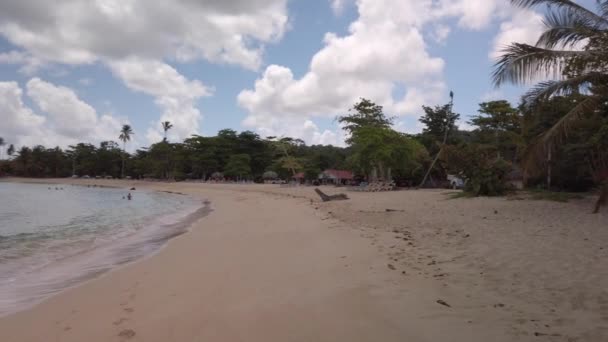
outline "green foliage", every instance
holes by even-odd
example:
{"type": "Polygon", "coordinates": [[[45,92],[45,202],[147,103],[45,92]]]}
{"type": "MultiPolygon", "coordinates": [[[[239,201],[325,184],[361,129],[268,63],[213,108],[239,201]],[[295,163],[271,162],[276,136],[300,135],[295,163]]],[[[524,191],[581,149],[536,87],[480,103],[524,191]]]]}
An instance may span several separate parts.
{"type": "Polygon", "coordinates": [[[318,180],[319,176],[319,175],[322,171],[322,170],[314,166],[310,166],[304,169],[304,178],[309,181],[313,181],[318,180]]]}
{"type": "Polygon", "coordinates": [[[458,146],[448,146],[444,149],[442,157],[448,166],[448,171],[453,174],[457,175],[465,180],[465,191],[475,196],[495,196],[504,194],[508,190],[507,183],[507,176],[511,169],[511,164],[504,160],[496,157],[496,148],[492,146],[473,144],[458,146]]]}
{"type": "Polygon", "coordinates": [[[351,147],[352,153],[350,159],[351,163],[361,172],[369,175],[374,168],[379,172],[380,176],[384,178],[387,173],[389,168],[393,171],[406,175],[410,175],[419,166],[420,158],[425,156],[425,152],[424,147],[417,142],[406,135],[395,131],[389,128],[372,126],[368,127],[362,127],[356,130],[351,139],[351,147]]]}
{"type": "MultiPolygon", "coordinates": [[[[545,24],[546,30],[542,33],[535,46],[521,43],[514,43],[504,49],[501,57],[497,63],[494,74],[494,83],[498,86],[507,82],[518,84],[533,82],[538,78],[551,80],[538,83],[524,95],[524,105],[532,110],[560,96],[568,97],[578,94],[586,94],[529,145],[525,165],[530,172],[537,175],[546,170],[549,188],[551,184],[549,176],[553,161],[554,150],[561,148],[565,142],[569,142],[571,133],[581,121],[587,120],[590,116],[599,115],[606,117],[606,104],[608,100],[608,0],[596,0],[598,7],[595,11],[573,1],[543,0],[511,0],[516,5],[529,8],[542,5],[551,5],[545,13],[545,24]]],[[[608,152],[593,144],[587,151],[589,165],[596,185],[608,178],[608,152]]],[[[596,131],[603,131],[603,123],[596,127],[596,131]]],[[[598,208],[602,201],[600,197],[598,208]]]]}
{"type": "Polygon", "coordinates": [[[292,156],[285,156],[287,157],[283,157],[280,159],[280,163],[282,168],[290,171],[294,174],[298,172],[298,171],[302,169],[302,165],[298,159],[292,156]]]}
{"type": "MultiPolygon", "coordinates": [[[[455,124],[461,115],[452,112],[451,104],[445,104],[447,105],[431,107],[423,106],[424,115],[418,120],[425,125],[422,135],[430,138],[436,142],[442,142],[447,134],[457,130],[455,124]]],[[[427,146],[429,149],[431,146],[427,146]]]]}
{"type": "Polygon", "coordinates": [[[224,172],[227,176],[240,178],[250,176],[251,172],[251,167],[250,165],[251,161],[251,157],[246,154],[238,154],[230,156],[230,157],[225,167],[224,172]]]}
{"type": "Polygon", "coordinates": [[[546,175],[550,166],[552,175],[552,188],[561,189],[569,191],[587,191],[598,182],[594,179],[596,170],[608,169],[607,165],[601,166],[602,151],[608,151],[602,132],[608,128],[608,116],[605,112],[593,113],[582,116],[576,123],[571,126],[568,137],[558,144],[553,144],[550,149],[552,158],[551,162],[548,161],[548,151],[543,150],[539,152],[535,147],[540,136],[554,125],[574,107],[584,99],[585,95],[572,95],[568,96],[558,96],[536,104],[533,108],[522,106],[523,118],[522,134],[525,144],[523,164],[530,174],[529,185],[546,184],[546,175]]]}
{"type": "Polygon", "coordinates": [[[393,122],[393,118],[387,118],[383,112],[383,107],[376,104],[364,98],[363,98],[351,108],[348,115],[338,117],[338,122],[343,125],[343,129],[351,135],[351,138],[347,139],[347,143],[351,144],[351,140],[356,131],[362,128],[372,127],[383,128],[389,128],[393,122]]]}
{"type": "Polygon", "coordinates": [[[515,162],[518,157],[518,152],[523,146],[523,140],[521,133],[522,116],[519,110],[513,108],[509,102],[504,100],[485,102],[480,104],[479,115],[473,116],[469,123],[476,128],[475,132],[476,136],[475,142],[483,144],[493,144],[496,148],[498,158],[502,158],[515,162]]]}

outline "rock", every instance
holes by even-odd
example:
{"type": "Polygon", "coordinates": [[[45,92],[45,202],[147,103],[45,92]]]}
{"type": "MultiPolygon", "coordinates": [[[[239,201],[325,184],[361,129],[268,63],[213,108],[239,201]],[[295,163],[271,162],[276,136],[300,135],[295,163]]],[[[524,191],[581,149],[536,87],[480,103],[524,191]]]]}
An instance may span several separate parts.
{"type": "Polygon", "coordinates": [[[389,269],[394,270],[396,270],[395,266],[391,264],[389,264],[387,265],[389,269]]]}

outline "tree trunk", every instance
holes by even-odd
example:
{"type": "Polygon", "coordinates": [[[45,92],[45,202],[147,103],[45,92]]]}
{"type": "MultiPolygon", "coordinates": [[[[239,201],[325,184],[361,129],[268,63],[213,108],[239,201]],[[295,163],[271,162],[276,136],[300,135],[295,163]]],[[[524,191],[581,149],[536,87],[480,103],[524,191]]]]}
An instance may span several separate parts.
{"type": "Polygon", "coordinates": [[[547,190],[550,190],[551,188],[552,176],[552,149],[550,144],[549,147],[547,159],[547,190]]]}
{"type": "Polygon", "coordinates": [[[420,183],[419,187],[423,187],[426,182],[426,181],[439,158],[443,149],[443,148],[447,142],[448,135],[449,131],[449,127],[447,127],[444,136],[443,142],[440,148],[425,175],[421,183],[420,183]]]}
{"type": "Polygon", "coordinates": [[[126,148],[126,142],[123,142],[123,151],[122,160],[121,175],[121,179],[124,179],[125,160],[126,148]]]}

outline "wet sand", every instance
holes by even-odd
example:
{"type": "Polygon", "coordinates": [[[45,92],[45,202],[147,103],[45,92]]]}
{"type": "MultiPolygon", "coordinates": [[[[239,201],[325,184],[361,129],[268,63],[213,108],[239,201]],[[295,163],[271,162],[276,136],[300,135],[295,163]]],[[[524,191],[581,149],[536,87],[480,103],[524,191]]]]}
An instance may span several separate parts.
{"type": "MultiPolygon", "coordinates": [[[[312,188],[282,188],[276,185],[211,185],[184,183],[154,183],[69,179],[60,182],[144,188],[182,193],[209,199],[214,212],[193,224],[192,231],[174,239],[157,255],[109,273],[52,298],[30,310],[0,319],[0,341],[411,341],[599,341],[608,339],[608,214],[590,215],[592,198],[568,203],[498,199],[450,199],[441,191],[405,191],[386,193],[348,193],[352,200],[320,204],[312,188]]],[[[323,188],[332,195],[345,189],[323,188]]]]}

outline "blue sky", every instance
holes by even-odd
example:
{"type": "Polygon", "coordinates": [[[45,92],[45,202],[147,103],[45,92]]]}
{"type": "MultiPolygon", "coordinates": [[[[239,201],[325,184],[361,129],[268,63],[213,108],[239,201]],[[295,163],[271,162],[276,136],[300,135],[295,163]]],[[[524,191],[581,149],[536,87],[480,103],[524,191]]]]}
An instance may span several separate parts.
{"type": "Polygon", "coordinates": [[[13,4],[0,4],[0,48],[0,109],[8,124],[0,128],[0,136],[18,145],[39,143],[64,146],[81,140],[95,142],[115,138],[121,123],[130,122],[137,134],[132,148],[157,141],[161,134],[159,121],[169,120],[174,123],[170,138],[177,140],[193,134],[212,135],[220,129],[253,130],[263,135],[289,135],[302,138],[309,143],[343,144],[343,136],[333,117],[346,111],[359,97],[365,97],[384,105],[387,114],[397,116],[397,129],[416,133],[422,104],[433,106],[446,103],[450,89],[455,92],[455,110],[463,115],[463,128],[467,116],[475,113],[481,101],[502,98],[515,102],[525,89],[507,86],[497,90],[491,85],[492,57],[500,47],[514,40],[533,43],[542,27],[538,13],[515,9],[499,0],[319,0],[299,1],[271,0],[214,2],[183,0],[162,6],[141,0],[58,1],[44,6],[33,0],[23,0],[13,4]]]}

